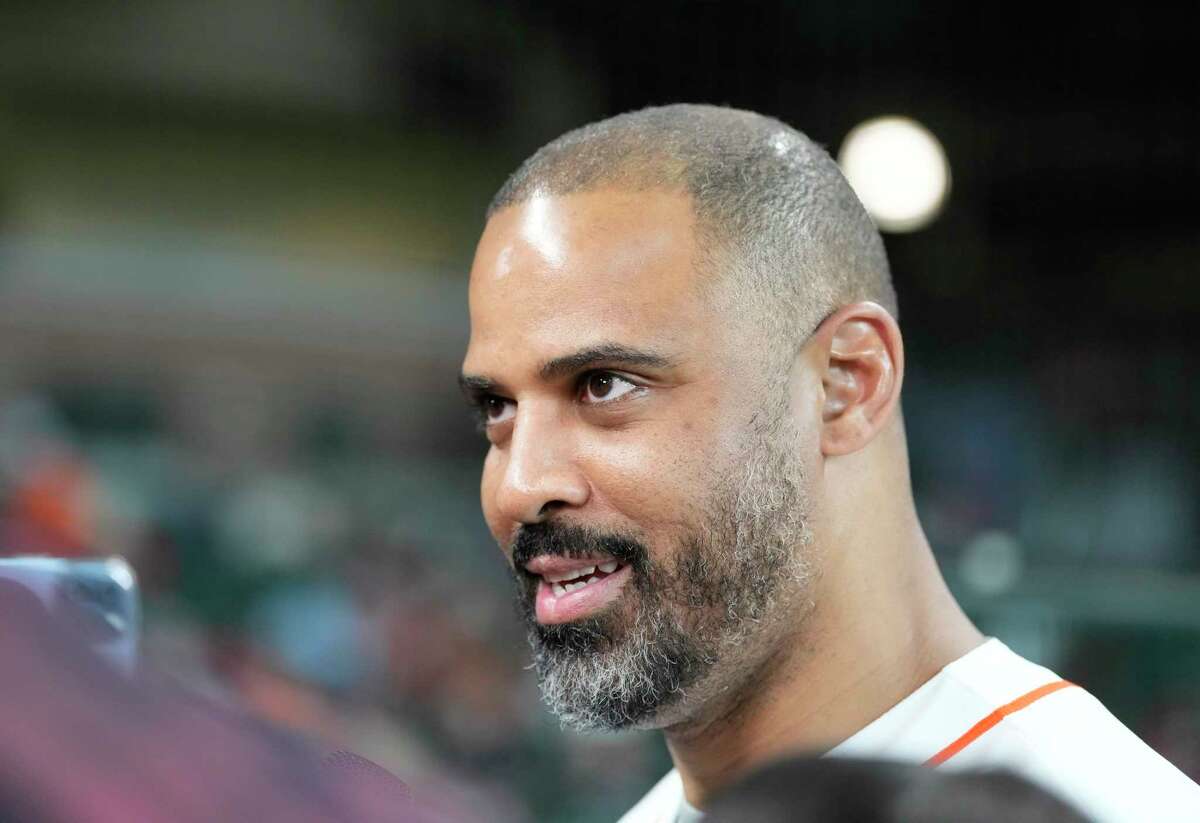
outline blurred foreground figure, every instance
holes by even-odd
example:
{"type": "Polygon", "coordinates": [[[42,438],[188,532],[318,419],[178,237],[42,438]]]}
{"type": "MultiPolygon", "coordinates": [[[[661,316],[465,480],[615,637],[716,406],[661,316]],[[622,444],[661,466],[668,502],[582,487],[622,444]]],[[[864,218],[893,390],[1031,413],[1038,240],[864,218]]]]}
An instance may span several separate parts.
{"type": "Polygon", "coordinates": [[[11,823],[208,823],[219,821],[343,823],[401,823],[453,819],[421,812],[409,799],[404,785],[376,765],[344,752],[325,757],[281,732],[149,678],[126,678],[75,638],[70,622],[53,619],[33,594],[10,581],[0,580],[0,789],[0,821],[11,823]]]}
{"type": "Polygon", "coordinates": [[[1086,819],[1064,803],[1025,780],[1007,772],[954,772],[936,771],[905,764],[829,758],[786,760],[762,769],[714,799],[705,823],[907,823],[1086,823],[1086,819]]]}
{"type": "Polygon", "coordinates": [[[905,365],[896,299],[881,238],[831,158],[805,136],[778,121],[748,112],[704,106],[670,106],[627,114],[573,131],[542,148],[509,178],[490,207],[469,280],[471,336],[460,380],[490,443],[480,484],[484,517],[514,570],[544,700],[566,725],[582,729],[662,728],[676,767],[624,818],[626,822],[693,820],[713,794],[768,759],[796,750],[972,767],[1012,767],[1103,821],[1200,819],[1200,789],[1133,735],[1087,692],[978,633],[948,591],[920,526],[912,497],[900,397],[905,365]]]}

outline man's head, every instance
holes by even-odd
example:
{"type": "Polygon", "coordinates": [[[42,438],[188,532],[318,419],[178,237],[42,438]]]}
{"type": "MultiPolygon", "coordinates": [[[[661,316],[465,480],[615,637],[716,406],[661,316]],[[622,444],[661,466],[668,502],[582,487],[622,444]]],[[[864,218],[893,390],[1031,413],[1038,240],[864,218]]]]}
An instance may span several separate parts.
{"type": "Polygon", "coordinates": [[[511,177],[494,200],[476,256],[470,287],[472,332],[462,383],[477,404],[490,444],[480,491],[489,528],[513,562],[545,698],[566,722],[581,727],[661,726],[693,720],[711,701],[728,698],[769,664],[783,639],[794,635],[814,602],[815,579],[821,572],[813,523],[840,501],[829,493],[828,457],[860,452],[893,417],[902,363],[890,277],[879,236],[829,156],[796,130],[753,113],[703,106],[674,106],[626,114],[570,133],[542,148],[511,177]]]}
{"type": "Polygon", "coordinates": [[[898,318],[897,303],[882,242],[870,218],[828,154],[807,137],[778,120],[747,111],[703,105],[672,105],[627,113],[574,130],[545,145],[512,174],[491,202],[487,215],[542,197],[612,189],[630,192],[665,191],[687,196],[694,216],[696,268],[711,278],[696,285],[710,290],[729,289],[725,308],[751,314],[754,325],[768,324],[774,346],[785,356],[832,309],[861,300],[874,300],[898,318]]]}

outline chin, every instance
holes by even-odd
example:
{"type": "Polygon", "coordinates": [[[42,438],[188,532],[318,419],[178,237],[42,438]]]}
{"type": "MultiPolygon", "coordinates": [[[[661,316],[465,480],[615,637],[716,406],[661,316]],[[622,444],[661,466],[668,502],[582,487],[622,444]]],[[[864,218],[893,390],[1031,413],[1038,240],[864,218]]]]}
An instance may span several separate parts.
{"type": "Polygon", "coordinates": [[[595,713],[590,711],[576,712],[563,712],[558,715],[562,727],[573,731],[587,733],[611,733],[631,731],[646,731],[663,730],[686,722],[685,713],[678,709],[678,700],[671,705],[662,707],[636,718],[623,718],[619,719],[597,717],[595,713]]]}

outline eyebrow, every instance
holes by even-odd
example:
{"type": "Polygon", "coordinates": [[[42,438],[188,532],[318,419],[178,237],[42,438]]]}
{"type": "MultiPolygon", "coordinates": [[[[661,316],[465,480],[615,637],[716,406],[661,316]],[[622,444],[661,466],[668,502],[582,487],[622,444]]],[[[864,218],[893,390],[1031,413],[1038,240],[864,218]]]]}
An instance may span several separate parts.
{"type": "MultiPolygon", "coordinates": [[[[573,353],[554,358],[542,364],[537,371],[542,381],[551,382],[564,376],[599,366],[634,367],[664,369],[676,364],[674,359],[660,354],[615,343],[604,343],[579,350],[573,353]]],[[[468,398],[477,398],[482,395],[495,393],[500,383],[489,378],[475,375],[461,374],[458,380],[460,388],[468,398]]]]}
{"type": "Polygon", "coordinates": [[[555,358],[543,364],[539,369],[540,378],[547,382],[599,365],[635,367],[666,368],[674,364],[672,359],[659,354],[614,343],[605,343],[583,349],[573,353],[555,358]]]}

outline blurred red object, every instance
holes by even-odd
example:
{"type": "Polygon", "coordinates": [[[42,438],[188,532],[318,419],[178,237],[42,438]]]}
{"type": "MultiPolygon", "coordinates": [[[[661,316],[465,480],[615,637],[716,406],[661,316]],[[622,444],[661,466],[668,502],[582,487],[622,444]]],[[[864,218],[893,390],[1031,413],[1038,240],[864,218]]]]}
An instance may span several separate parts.
{"type": "Polygon", "coordinates": [[[95,502],[97,481],[90,467],[83,460],[66,453],[57,453],[38,460],[20,479],[12,491],[3,518],[5,526],[1,551],[11,554],[47,554],[65,557],[86,556],[95,542],[95,502]]]}

